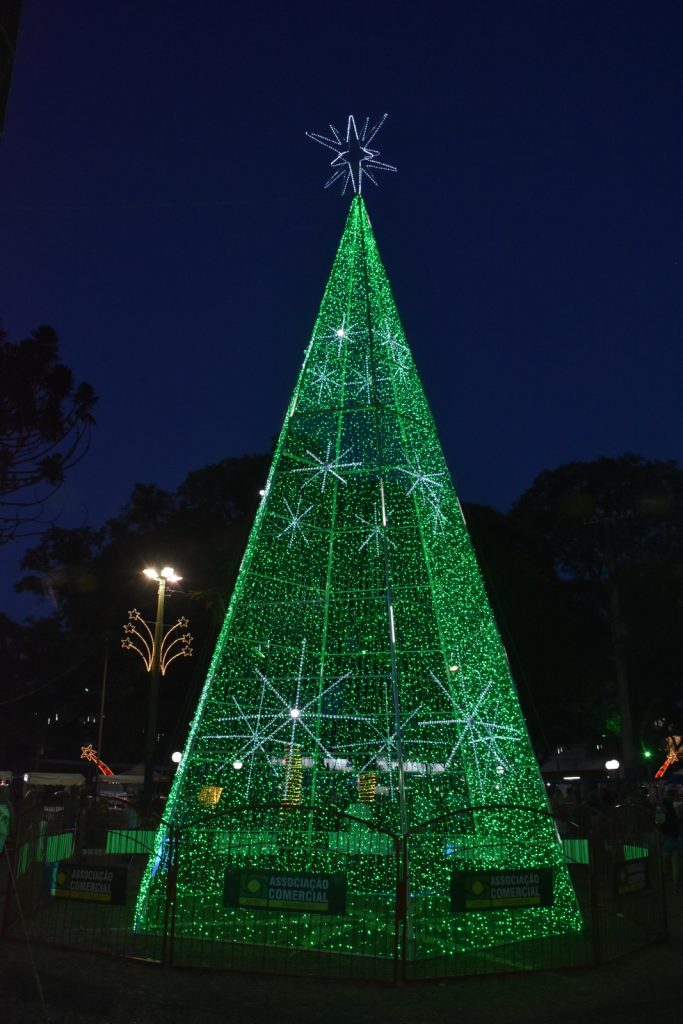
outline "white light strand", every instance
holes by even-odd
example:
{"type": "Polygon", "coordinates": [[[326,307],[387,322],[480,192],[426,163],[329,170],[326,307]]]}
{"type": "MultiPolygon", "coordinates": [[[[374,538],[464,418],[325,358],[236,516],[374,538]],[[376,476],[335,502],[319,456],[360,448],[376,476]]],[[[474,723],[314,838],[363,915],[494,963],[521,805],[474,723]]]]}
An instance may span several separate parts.
{"type": "MultiPolygon", "coordinates": [[[[367,535],[365,539],[361,544],[359,548],[359,553],[374,539],[377,557],[380,555],[380,542],[384,534],[384,529],[386,526],[386,517],[383,510],[381,522],[376,504],[373,508],[373,521],[368,520],[357,514],[356,517],[367,529],[367,535]]],[[[386,537],[387,542],[391,547],[396,547],[395,543],[391,538],[386,537]]]]}
{"type": "Polygon", "coordinates": [[[358,461],[343,461],[351,451],[349,447],[337,457],[332,457],[332,442],[330,441],[327,446],[326,454],[323,460],[308,448],[305,453],[313,460],[313,465],[295,467],[291,472],[312,474],[304,483],[304,487],[319,476],[322,480],[321,487],[321,493],[325,491],[329,474],[345,485],[348,480],[340,474],[339,470],[358,467],[362,464],[358,461]]]}
{"type": "Polygon", "coordinates": [[[301,512],[302,499],[300,496],[296,510],[293,510],[287,499],[283,499],[290,517],[284,529],[278,534],[278,538],[282,537],[289,533],[288,547],[291,547],[297,534],[303,539],[304,543],[308,544],[308,539],[303,529],[302,522],[305,516],[309,514],[314,507],[312,504],[301,512]]]}
{"type": "Polygon", "coordinates": [[[369,169],[396,172],[396,167],[377,160],[380,151],[369,147],[371,143],[383,125],[388,115],[384,114],[377,124],[369,131],[369,117],[365,122],[362,130],[359,135],[354,116],[350,115],[347,122],[346,137],[342,139],[339,131],[331,124],[332,137],[328,137],[318,133],[306,132],[307,137],[337,154],[329,166],[335,169],[323,187],[328,188],[336,182],[342,181],[342,196],[350,186],[353,192],[360,195],[362,191],[363,178],[367,177],[376,187],[378,183],[369,169]]]}

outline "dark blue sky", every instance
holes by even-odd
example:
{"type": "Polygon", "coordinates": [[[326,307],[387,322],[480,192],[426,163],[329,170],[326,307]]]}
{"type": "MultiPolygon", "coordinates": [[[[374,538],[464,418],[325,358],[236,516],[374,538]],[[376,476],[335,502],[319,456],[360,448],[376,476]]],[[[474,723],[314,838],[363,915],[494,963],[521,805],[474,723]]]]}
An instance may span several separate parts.
{"type": "MultiPolygon", "coordinates": [[[[59,330],[63,359],[100,394],[92,451],[65,488],[63,525],[99,524],[119,510],[137,480],[174,488],[188,471],[230,455],[267,450],[284,414],[347,212],[348,200],[321,190],[328,175],[328,153],[305,138],[305,129],[324,133],[330,121],[391,115],[377,140],[383,158],[400,169],[366,194],[368,209],[460,497],[506,508],[545,467],[633,450],[647,457],[682,460],[683,186],[681,119],[683,108],[683,8],[679,1],[372,3],[358,5],[204,0],[50,4],[26,0],[0,160],[0,315],[14,340],[44,322],[59,330]]],[[[22,614],[10,593],[22,544],[2,554],[5,582],[0,605],[22,614]]]]}

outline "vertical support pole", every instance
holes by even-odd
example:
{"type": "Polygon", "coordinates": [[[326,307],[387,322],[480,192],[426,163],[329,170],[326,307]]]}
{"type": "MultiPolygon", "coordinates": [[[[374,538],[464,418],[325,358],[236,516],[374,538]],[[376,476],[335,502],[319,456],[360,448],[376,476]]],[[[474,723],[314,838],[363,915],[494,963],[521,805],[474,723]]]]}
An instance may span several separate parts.
{"type": "Polygon", "coordinates": [[[149,805],[153,793],[154,783],[154,770],[157,736],[158,704],[161,649],[162,642],[164,602],[166,579],[162,576],[158,581],[157,609],[150,675],[149,702],[147,726],[144,780],[144,795],[149,805]]]}
{"type": "Polygon", "coordinates": [[[404,834],[401,838],[402,850],[402,877],[404,913],[402,931],[401,970],[401,979],[404,984],[407,978],[408,937],[411,930],[409,875],[408,835],[404,834]]]}
{"type": "Polygon", "coordinates": [[[605,554],[608,574],[609,606],[609,617],[618,692],[621,730],[622,756],[622,768],[625,781],[630,784],[635,781],[637,774],[630,693],[625,644],[625,629],[621,613],[621,603],[618,583],[617,560],[613,521],[608,518],[604,521],[605,531],[605,554]]]}
{"type": "Polygon", "coordinates": [[[405,859],[403,852],[403,847],[405,843],[405,837],[393,836],[396,873],[395,911],[394,920],[394,985],[402,986],[405,979],[405,965],[403,961],[405,949],[405,944],[403,939],[406,929],[407,895],[407,882],[404,872],[405,859]]]}
{"type": "Polygon", "coordinates": [[[5,894],[5,898],[3,902],[2,919],[0,922],[0,937],[5,935],[9,924],[10,910],[10,903],[13,893],[12,879],[15,877],[12,871],[12,865],[8,848],[6,845],[4,851],[7,861],[8,877],[8,881],[5,894]]]}
{"type": "MultiPolygon", "coordinates": [[[[382,523],[381,539],[382,543],[386,594],[387,617],[390,658],[392,703],[395,729],[394,738],[397,762],[399,808],[402,833],[406,833],[408,826],[408,817],[405,792],[405,776],[401,713],[399,694],[399,678],[395,621],[388,543],[386,534],[387,520],[384,486],[384,447],[383,431],[376,391],[375,348],[373,317],[369,299],[370,290],[367,263],[363,213],[361,208],[360,219],[360,234],[363,253],[362,260],[365,290],[366,310],[370,344],[373,390],[373,414],[378,457],[382,523]]],[[[391,763],[391,750],[389,746],[387,750],[388,759],[391,763]]]]}
{"type": "MultiPolygon", "coordinates": [[[[100,699],[100,705],[98,723],[97,752],[98,756],[102,759],[102,746],[103,728],[105,713],[105,708],[106,688],[108,672],[109,646],[111,634],[108,630],[104,635],[104,657],[100,699]]],[[[95,778],[95,796],[96,802],[99,797],[100,789],[100,774],[99,771],[95,778]]]]}
{"type": "Polygon", "coordinates": [[[108,670],[109,644],[111,636],[111,632],[106,632],[104,635],[105,644],[103,670],[101,689],[99,718],[98,725],[97,754],[102,758],[102,746],[103,726],[105,714],[104,710],[105,706],[106,688],[108,670]]]}
{"type": "Polygon", "coordinates": [[[664,877],[664,865],[661,844],[661,834],[657,828],[656,834],[660,889],[662,918],[663,934],[662,938],[667,942],[670,937],[669,924],[664,877]]]}
{"type": "Polygon", "coordinates": [[[600,933],[598,889],[598,843],[595,835],[591,834],[588,839],[589,861],[590,899],[591,922],[592,956],[593,966],[598,966],[601,961],[600,933]]]}
{"type": "Polygon", "coordinates": [[[177,886],[178,834],[173,826],[169,824],[168,831],[168,849],[166,897],[164,909],[164,914],[161,959],[162,964],[173,965],[174,953],[175,921],[175,911],[177,886]]]}
{"type": "Polygon", "coordinates": [[[23,819],[18,813],[15,819],[15,826],[13,838],[13,846],[11,858],[7,840],[5,843],[4,852],[7,860],[8,880],[3,908],[2,921],[0,925],[0,935],[5,935],[9,927],[11,912],[11,902],[13,898],[20,911],[17,883],[17,873],[23,828],[23,819]]]}

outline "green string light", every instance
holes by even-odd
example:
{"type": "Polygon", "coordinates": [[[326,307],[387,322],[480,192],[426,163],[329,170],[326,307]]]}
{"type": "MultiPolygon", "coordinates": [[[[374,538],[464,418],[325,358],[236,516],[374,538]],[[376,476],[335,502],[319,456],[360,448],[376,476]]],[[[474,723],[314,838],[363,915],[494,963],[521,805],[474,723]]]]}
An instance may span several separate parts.
{"type": "MultiPolygon", "coordinates": [[[[285,421],[231,601],[167,804],[167,817],[180,834],[175,924],[177,935],[392,956],[396,870],[392,838],[418,828],[410,840],[410,956],[431,956],[575,930],[582,926],[554,826],[544,814],[547,802],[509,669],[431,414],[411,356],[361,196],[355,196],[285,421]],[[345,914],[334,916],[237,909],[223,904],[225,870],[241,869],[345,874],[348,894],[345,914]],[[553,905],[462,915],[451,910],[448,894],[453,871],[543,869],[553,870],[553,905]]],[[[161,829],[138,895],[136,928],[159,931],[166,896],[168,835],[161,829]]]]}

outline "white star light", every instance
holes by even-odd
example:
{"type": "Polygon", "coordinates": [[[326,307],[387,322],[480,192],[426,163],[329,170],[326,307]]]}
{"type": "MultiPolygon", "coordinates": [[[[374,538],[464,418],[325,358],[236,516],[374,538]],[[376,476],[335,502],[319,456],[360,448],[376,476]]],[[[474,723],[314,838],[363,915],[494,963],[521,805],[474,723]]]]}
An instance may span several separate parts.
{"type": "MultiPolygon", "coordinates": [[[[371,541],[375,541],[376,552],[379,557],[380,551],[380,541],[385,535],[383,532],[384,528],[381,521],[377,505],[373,506],[373,521],[369,521],[358,515],[355,516],[368,530],[366,538],[360,546],[358,551],[362,551],[371,541]]],[[[386,536],[386,541],[393,547],[397,547],[392,539],[386,536]]]]}
{"type": "Polygon", "coordinates": [[[337,322],[335,326],[331,327],[321,336],[324,340],[329,341],[336,342],[337,346],[337,358],[340,358],[343,346],[345,341],[354,341],[353,333],[356,326],[346,323],[346,313],[342,318],[341,323],[337,322]]]}
{"type": "Polygon", "coordinates": [[[296,467],[291,472],[312,474],[305,482],[304,487],[319,476],[322,478],[321,493],[324,492],[329,474],[345,485],[347,481],[338,470],[357,467],[362,464],[357,461],[343,461],[352,449],[348,448],[337,457],[332,457],[332,442],[330,441],[327,446],[326,454],[323,460],[311,450],[306,450],[306,454],[315,461],[313,465],[296,467]]]}
{"type": "MultiPolygon", "coordinates": [[[[356,400],[365,400],[369,406],[373,403],[373,374],[371,365],[370,356],[366,356],[364,362],[360,367],[351,369],[348,374],[346,379],[345,386],[351,397],[356,400]]],[[[388,383],[387,379],[375,373],[374,380],[375,385],[382,385],[388,383]]]]}
{"type": "Polygon", "coordinates": [[[381,339],[382,343],[388,350],[396,369],[400,374],[404,374],[407,369],[407,359],[409,354],[407,347],[396,335],[391,332],[387,327],[381,339]]]}
{"type": "MultiPolygon", "coordinates": [[[[397,751],[398,741],[406,727],[415,716],[420,712],[421,705],[412,710],[400,723],[393,733],[389,734],[383,742],[366,761],[359,769],[359,774],[363,774],[372,765],[378,763],[382,755],[386,753],[387,759],[387,768],[391,767],[394,754],[397,751]]],[[[366,746],[374,741],[370,741],[362,744],[353,744],[357,746],[364,745],[366,746]]]]}
{"type": "Polygon", "coordinates": [[[434,533],[442,533],[444,529],[447,519],[439,501],[428,497],[427,500],[427,511],[430,516],[434,533]]]}
{"type": "Polygon", "coordinates": [[[326,189],[339,180],[343,180],[342,196],[350,185],[354,193],[361,194],[363,178],[367,177],[374,185],[378,184],[371,171],[381,170],[395,172],[397,167],[375,160],[380,151],[369,148],[371,143],[383,125],[388,115],[384,114],[378,123],[372,129],[368,128],[371,121],[367,118],[359,135],[353,115],[349,116],[347,124],[346,137],[342,140],[340,133],[333,125],[329,126],[333,136],[329,137],[306,131],[307,136],[337,154],[331,162],[334,172],[325,184],[326,189]]]}
{"type": "Polygon", "coordinates": [[[301,512],[302,499],[299,498],[297,509],[293,510],[288,501],[284,498],[284,503],[289,514],[290,518],[286,526],[282,532],[278,534],[278,538],[282,537],[290,533],[288,547],[292,547],[291,546],[297,533],[299,533],[306,544],[308,544],[308,540],[304,532],[302,525],[302,521],[307,514],[313,509],[313,504],[301,512]]]}
{"type": "Polygon", "coordinates": [[[434,506],[440,506],[439,488],[443,487],[443,481],[437,478],[444,476],[444,471],[440,471],[430,474],[423,471],[418,458],[415,458],[414,469],[407,469],[399,466],[399,471],[412,478],[412,483],[406,494],[410,496],[417,487],[420,494],[424,497],[434,506]]]}
{"type": "Polygon", "coordinates": [[[267,675],[256,666],[255,674],[261,685],[257,710],[244,709],[233,695],[231,699],[237,714],[224,716],[218,719],[221,724],[226,723],[229,731],[204,737],[205,740],[227,741],[232,748],[219,770],[230,764],[238,771],[247,766],[246,796],[249,794],[255,760],[260,754],[277,777],[278,771],[276,766],[281,748],[285,758],[291,757],[295,747],[307,743],[306,736],[319,749],[325,758],[338,759],[338,754],[333,754],[318,735],[322,721],[337,718],[365,720],[365,716],[332,715],[322,712],[325,695],[345,682],[351,674],[350,670],[319,691],[319,676],[309,677],[304,675],[306,644],[304,639],[297,675],[292,678],[293,686],[281,691],[267,675]],[[303,692],[312,681],[314,694],[307,701],[303,692]],[[318,728],[314,731],[311,727],[318,723],[318,728]],[[278,755],[273,759],[273,747],[278,755]]]}
{"type": "Polygon", "coordinates": [[[494,684],[491,679],[469,710],[466,699],[462,704],[457,701],[449,688],[434,673],[430,672],[432,678],[442,690],[450,702],[454,713],[452,718],[420,721],[420,728],[438,725],[455,725],[458,729],[458,736],[444,767],[447,771],[461,746],[466,742],[473,757],[481,799],[485,801],[484,781],[488,770],[490,775],[492,765],[498,779],[500,766],[505,770],[510,767],[500,748],[501,743],[521,743],[522,737],[520,730],[497,722],[500,700],[496,701],[490,720],[485,720],[479,712],[494,684]],[[483,760],[479,757],[483,752],[484,756],[483,760]],[[486,749],[481,751],[482,745],[486,749]]]}
{"type": "Polygon", "coordinates": [[[335,390],[338,386],[334,373],[325,365],[311,368],[309,380],[313,388],[317,388],[318,394],[318,402],[322,402],[323,398],[323,392],[326,392],[326,397],[331,398],[335,390]]]}

